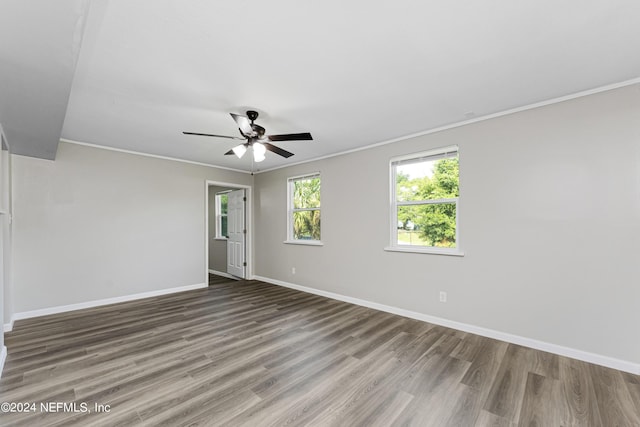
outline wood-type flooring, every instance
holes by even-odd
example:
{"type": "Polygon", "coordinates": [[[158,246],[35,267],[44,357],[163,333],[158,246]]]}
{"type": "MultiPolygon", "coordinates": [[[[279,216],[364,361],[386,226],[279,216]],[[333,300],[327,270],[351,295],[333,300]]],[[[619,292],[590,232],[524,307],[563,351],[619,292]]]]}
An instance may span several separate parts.
{"type": "Polygon", "coordinates": [[[626,373],[338,301],[256,281],[235,281],[216,277],[209,288],[20,321],[5,338],[9,352],[0,384],[0,402],[9,402],[17,412],[0,413],[0,425],[5,426],[161,426],[627,426],[640,427],[640,377],[626,373]]]}

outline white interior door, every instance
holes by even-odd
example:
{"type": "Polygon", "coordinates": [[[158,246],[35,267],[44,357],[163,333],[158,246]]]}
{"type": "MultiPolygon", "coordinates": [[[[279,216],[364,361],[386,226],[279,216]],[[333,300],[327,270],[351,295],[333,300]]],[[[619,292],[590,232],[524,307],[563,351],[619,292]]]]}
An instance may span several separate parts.
{"type": "Polygon", "coordinates": [[[245,262],[245,238],[246,234],[245,219],[245,189],[228,192],[228,204],[227,215],[228,220],[227,261],[227,273],[240,278],[245,278],[246,263],[245,262]]]}

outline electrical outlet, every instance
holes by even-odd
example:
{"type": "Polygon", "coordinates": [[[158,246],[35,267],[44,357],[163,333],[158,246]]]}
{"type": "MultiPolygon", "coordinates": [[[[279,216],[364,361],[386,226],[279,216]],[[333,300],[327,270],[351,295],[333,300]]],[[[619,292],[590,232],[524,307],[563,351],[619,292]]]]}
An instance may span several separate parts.
{"type": "Polygon", "coordinates": [[[294,276],[296,273],[296,268],[294,267],[292,267],[291,272],[294,276]]]}
{"type": "Polygon", "coordinates": [[[443,291],[440,291],[439,296],[439,301],[444,303],[447,302],[447,293],[443,291]]]}

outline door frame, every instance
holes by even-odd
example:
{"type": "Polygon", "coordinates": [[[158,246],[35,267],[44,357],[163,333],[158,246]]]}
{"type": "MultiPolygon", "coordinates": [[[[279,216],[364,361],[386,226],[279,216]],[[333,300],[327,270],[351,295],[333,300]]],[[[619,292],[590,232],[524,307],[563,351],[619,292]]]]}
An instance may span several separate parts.
{"type": "Polygon", "coordinates": [[[253,198],[252,187],[249,185],[245,185],[220,181],[205,180],[205,232],[204,236],[205,246],[205,266],[204,283],[209,283],[209,206],[210,202],[209,197],[209,186],[221,186],[236,190],[239,189],[244,189],[246,198],[245,209],[245,226],[247,230],[245,237],[245,260],[247,264],[245,272],[245,279],[250,280],[253,276],[253,247],[252,230],[253,226],[252,215],[253,198]]]}

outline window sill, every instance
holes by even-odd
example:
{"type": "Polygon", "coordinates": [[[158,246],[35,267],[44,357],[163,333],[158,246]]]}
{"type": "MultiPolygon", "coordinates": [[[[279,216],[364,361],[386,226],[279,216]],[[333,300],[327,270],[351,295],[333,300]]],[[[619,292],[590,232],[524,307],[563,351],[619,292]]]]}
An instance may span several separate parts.
{"type": "Polygon", "coordinates": [[[385,251],[396,252],[418,253],[423,254],[441,255],[450,256],[454,256],[463,257],[465,253],[457,249],[442,249],[432,248],[416,247],[404,246],[406,247],[398,246],[389,246],[384,248],[385,251]]]}
{"type": "Polygon", "coordinates": [[[286,240],[282,243],[289,244],[299,245],[316,246],[324,246],[323,242],[319,241],[315,241],[307,240],[309,241],[301,240],[286,240]]]}
{"type": "Polygon", "coordinates": [[[215,237],[214,240],[221,241],[226,241],[229,239],[225,237],[215,237]]]}

